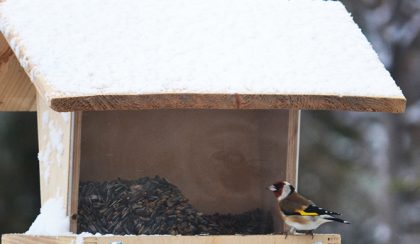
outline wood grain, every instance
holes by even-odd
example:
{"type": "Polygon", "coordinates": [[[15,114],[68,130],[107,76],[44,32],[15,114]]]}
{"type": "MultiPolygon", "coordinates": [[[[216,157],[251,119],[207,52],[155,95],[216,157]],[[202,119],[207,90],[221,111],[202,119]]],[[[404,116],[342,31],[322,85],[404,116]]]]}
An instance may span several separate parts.
{"type": "Polygon", "coordinates": [[[32,74],[31,79],[37,90],[51,108],[60,112],[83,111],[124,110],[157,109],[285,109],[308,110],[340,110],[374,112],[382,112],[401,113],[405,111],[406,103],[406,98],[349,96],[327,95],[316,95],[294,94],[289,95],[281,94],[197,94],[190,93],[162,94],[110,94],[87,96],[81,96],[77,94],[70,95],[63,91],[56,90],[49,84],[41,73],[32,71],[37,68],[33,66],[30,58],[25,55],[25,49],[20,45],[19,38],[14,32],[4,37],[9,41],[17,43],[16,48],[19,52],[18,60],[28,64],[23,67],[27,74],[32,74]]]}
{"type": "Polygon", "coordinates": [[[55,237],[51,236],[35,236],[20,234],[4,234],[6,235],[2,235],[2,243],[5,244],[41,244],[39,243],[46,244],[65,244],[76,243],[76,236],[59,236],[55,237]]]}
{"type": "Polygon", "coordinates": [[[81,145],[82,116],[82,112],[74,112],[74,114],[72,117],[72,127],[71,125],[72,130],[71,152],[72,157],[70,161],[71,164],[70,169],[69,179],[70,181],[69,185],[71,188],[69,191],[70,197],[69,195],[70,201],[69,211],[70,221],[70,231],[77,234],[77,223],[78,203],[80,172],[81,145]]]}
{"type": "MultiPolygon", "coordinates": [[[[312,244],[316,243],[331,244],[341,244],[341,236],[336,234],[316,234],[313,239],[309,236],[298,235],[300,236],[289,235],[286,240],[285,235],[253,235],[245,236],[233,235],[221,236],[103,236],[83,237],[83,243],[88,244],[109,244],[113,243],[134,244],[231,244],[235,243],[242,244],[264,244],[268,243],[273,244],[312,244]]],[[[76,236],[67,236],[51,237],[33,236],[18,234],[8,234],[2,236],[2,244],[34,244],[41,243],[54,244],[75,243],[76,239],[76,236]]]]}
{"type": "MultiPolygon", "coordinates": [[[[286,168],[286,175],[285,180],[289,182],[294,185],[297,191],[298,183],[299,151],[300,129],[300,110],[296,110],[292,109],[294,110],[289,110],[288,119],[288,135],[287,139],[288,143],[287,151],[286,168]]],[[[284,224],[283,227],[283,231],[287,232],[291,228],[284,224]]]]}
{"type": "Polygon", "coordinates": [[[134,179],[147,176],[152,177],[156,175],[162,176],[180,188],[183,194],[190,200],[194,207],[205,213],[240,213],[258,208],[273,211],[272,207],[275,203],[275,197],[265,187],[280,179],[284,179],[286,170],[288,110],[238,110],[234,111],[222,110],[144,110],[135,111],[83,112],[82,148],[80,177],[81,181],[99,181],[112,180],[118,177],[125,179],[134,179]],[[220,204],[222,198],[224,203],[220,204]]]}
{"type": "Polygon", "coordinates": [[[298,170],[299,150],[300,128],[300,110],[289,110],[288,141],[287,156],[286,165],[286,180],[292,184],[297,190],[298,182],[298,170]]]}
{"type": "Polygon", "coordinates": [[[38,137],[39,142],[40,176],[41,198],[41,206],[50,198],[60,197],[63,199],[65,206],[63,206],[67,211],[68,215],[71,211],[71,199],[72,194],[71,190],[72,185],[71,181],[73,162],[73,148],[72,144],[75,143],[74,134],[75,113],[61,113],[54,111],[48,107],[46,103],[42,97],[38,95],[37,100],[38,137]]]}
{"type": "Polygon", "coordinates": [[[0,111],[36,111],[36,91],[32,83],[19,63],[16,57],[4,37],[0,33],[0,111]]]}
{"type": "Polygon", "coordinates": [[[274,95],[252,94],[152,94],[150,95],[108,95],[77,97],[52,97],[50,101],[50,107],[57,111],[91,111],[114,110],[166,109],[284,109],[307,110],[344,110],[351,111],[384,112],[400,113],[405,112],[406,100],[401,98],[362,97],[319,95],[274,95]]]}

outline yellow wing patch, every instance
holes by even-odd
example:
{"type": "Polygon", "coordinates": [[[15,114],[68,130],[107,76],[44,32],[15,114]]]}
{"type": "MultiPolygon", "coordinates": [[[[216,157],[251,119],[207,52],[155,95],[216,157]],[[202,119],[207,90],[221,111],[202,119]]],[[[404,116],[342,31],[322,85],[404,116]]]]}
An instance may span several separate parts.
{"type": "Polygon", "coordinates": [[[312,212],[306,212],[303,210],[298,210],[297,212],[302,216],[318,216],[319,214],[312,212]]]}

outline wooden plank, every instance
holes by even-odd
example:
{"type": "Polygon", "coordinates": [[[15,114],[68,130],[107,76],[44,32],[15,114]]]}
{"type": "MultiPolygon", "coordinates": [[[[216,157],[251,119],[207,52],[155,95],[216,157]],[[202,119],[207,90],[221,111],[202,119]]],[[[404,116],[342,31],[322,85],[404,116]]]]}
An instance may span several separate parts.
{"type": "MultiPolygon", "coordinates": [[[[238,235],[214,236],[99,236],[83,237],[83,243],[88,244],[109,244],[113,243],[134,244],[230,244],[234,243],[247,244],[264,244],[268,243],[275,244],[312,244],[316,243],[329,244],[341,244],[341,236],[336,234],[316,234],[312,240],[312,236],[296,235],[289,235],[286,239],[284,235],[254,235],[242,236],[238,235]]],[[[2,242],[5,244],[33,244],[37,243],[58,244],[70,243],[74,242],[78,239],[75,235],[71,236],[48,237],[38,236],[33,236],[18,234],[8,234],[2,236],[2,242]]]]}
{"type": "Polygon", "coordinates": [[[69,214],[70,218],[70,231],[77,234],[77,221],[78,205],[80,169],[81,147],[81,138],[82,116],[82,112],[75,112],[72,118],[72,124],[73,132],[72,130],[73,139],[71,143],[72,158],[71,159],[70,183],[71,189],[69,190],[70,196],[70,210],[69,214]]]}
{"type": "Polygon", "coordinates": [[[257,94],[153,94],[149,95],[106,95],[75,97],[70,96],[54,97],[50,97],[50,107],[57,111],[91,111],[114,110],[164,109],[285,109],[308,110],[344,110],[351,111],[384,112],[401,113],[405,111],[406,104],[406,100],[401,98],[366,97],[348,96],[320,95],[289,95],[275,94],[271,95],[257,94]]]}
{"type": "MultiPolygon", "coordinates": [[[[286,175],[285,180],[289,182],[294,185],[297,191],[298,183],[299,150],[300,128],[300,110],[296,110],[292,109],[293,110],[289,110],[288,119],[288,131],[287,156],[285,168],[286,175]]],[[[287,225],[283,224],[282,229],[286,232],[290,230],[290,229],[287,225]]],[[[281,218],[279,213],[277,217],[281,218]]]]}
{"type": "Polygon", "coordinates": [[[286,161],[286,180],[296,187],[296,190],[298,186],[298,182],[299,150],[300,128],[300,110],[289,110],[288,136],[287,160],[286,161]]]}
{"type": "MultiPolygon", "coordinates": [[[[20,66],[24,71],[35,88],[36,92],[35,97],[43,97],[50,108],[51,94],[57,93],[45,80],[44,75],[40,73],[37,69],[32,63],[31,58],[26,55],[25,49],[20,43],[20,38],[13,30],[6,35],[3,35],[4,39],[9,43],[14,43],[14,46],[9,46],[15,54],[17,60],[20,66]]],[[[35,106],[33,107],[38,107],[35,101],[35,106]]]]}
{"type": "Polygon", "coordinates": [[[309,110],[336,110],[401,113],[405,111],[406,103],[406,98],[349,96],[327,95],[289,94],[204,94],[183,93],[169,94],[106,94],[89,96],[67,95],[63,95],[64,91],[57,91],[46,82],[45,78],[31,63],[30,57],[26,57],[24,48],[19,44],[19,38],[14,32],[4,37],[10,42],[12,41],[16,43],[14,52],[19,54],[17,58],[35,86],[40,95],[47,101],[48,106],[57,111],[61,112],[84,111],[123,110],[158,109],[286,109],[309,110]]]}
{"type": "Polygon", "coordinates": [[[36,111],[36,91],[32,83],[19,63],[16,57],[2,34],[0,34],[0,111],[36,111]]]}
{"type": "MultiPolygon", "coordinates": [[[[294,64],[301,63],[318,73],[313,76],[310,72],[307,79],[313,82],[304,82],[302,78],[296,84],[292,84],[297,77],[287,78],[301,71],[300,65],[291,65],[286,68],[274,67],[284,61],[281,55],[265,52],[270,48],[260,45],[254,46],[263,52],[240,52],[246,45],[238,45],[227,55],[223,55],[224,48],[230,49],[231,42],[226,46],[218,46],[208,45],[204,48],[185,49],[185,41],[190,41],[190,35],[200,33],[216,33],[220,30],[213,25],[208,25],[209,29],[196,28],[200,25],[192,25],[186,31],[183,25],[174,24],[174,28],[179,30],[176,37],[184,41],[179,43],[168,40],[145,44],[140,42],[131,47],[134,52],[120,52],[119,60],[124,60],[129,63],[123,67],[131,67],[144,62],[148,64],[136,70],[122,68],[118,71],[102,68],[92,72],[84,71],[81,76],[75,75],[77,68],[85,63],[97,63],[99,67],[106,67],[117,61],[112,58],[95,60],[96,56],[90,54],[101,52],[103,48],[114,48],[108,44],[113,42],[108,40],[106,45],[91,46],[90,50],[80,49],[80,59],[73,59],[60,49],[49,52],[45,50],[46,55],[50,58],[36,57],[39,62],[33,62],[29,59],[19,58],[25,66],[39,64],[46,76],[55,77],[44,60],[57,60],[61,70],[66,69],[74,73],[65,79],[50,80],[34,79],[35,83],[46,88],[51,84],[54,90],[42,92],[54,109],[62,111],[114,109],[138,109],[142,107],[176,108],[234,108],[243,104],[249,108],[316,109],[338,109],[368,111],[391,111],[398,112],[403,110],[405,100],[379,61],[372,62],[373,50],[355,48],[356,52],[340,53],[340,58],[332,57],[329,61],[347,60],[338,66],[325,65],[317,60],[308,61],[310,54],[294,57],[294,64]],[[219,80],[206,89],[197,85],[209,78],[206,70],[215,73],[221,72],[217,76],[219,80]],[[216,57],[224,58],[232,65],[237,58],[242,59],[238,66],[221,71],[216,57]],[[379,97],[360,97],[365,93],[358,90],[364,87],[374,86],[379,97]],[[80,87],[89,83],[93,84],[85,89],[69,89],[67,80],[77,80],[80,87]],[[189,68],[194,72],[184,71],[183,65],[173,60],[201,60],[189,63],[189,68]],[[202,99],[201,94],[181,94],[197,91],[218,93],[214,95],[207,94],[208,100],[202,99]],[[332,78],[341,73],[345,79],[340,79],[316,82],[319,77],[332,78]],[[244,72],[254,75],[263,72],[261,80],[257,78],[243,79],[244,72]],[[214,96],[226,96],[226,103],[214,104],[214,96]],[[149,51],[159,53],[159,59],[149,58],[144,59],[149,51]],[[308,86],[313,89],[283,89],[282,85],[304,87],[308,86]],[[359,80],[355,77],[348,79],[352,74],[352,68],[360,70],[359,80]],[[384,87],[393,84],[391,89],[377,89],[381,83],[380,79],[384,79],[384,87]],[[374,72],[358,67],[366,62],[374,72]],[[102,75],[115,78],[108,80],[95,80],[102,75]],[[175,99],[165,92],[183,91],[179,94],[175,94],[175,99]],[[138,86],[127,85],[127,90],[119,86],[131,83],[142,84],[138,86]],[[278,95],[259,95],[259,92],[270,94],[278,90],[278,95]],[[170,71],[163,72],[159,67],[163,64],[170,71]],[[164,74],[157,76],[155,81],[149,79],[159,72],[164,74]],[[257,88],[253,86],[260,81],[265,84],[257,88]],[[144,55],[131,56],[132,54],[146,51],[144,55]],[[172,52],[158,52],[170,47],[172,52]],[[222,82],[231,83],[230,86],[217,84],[222,82]],[[356,97],[340,97],[351,93],[356,97]],[[157,95],[145,95],[144,92],[155,93],[157,95]],[[176,79],[175,85],[167,82],[176,79]],[[124,96],[134,96],[132,101],[124,96]],[[136,77],[137,80],[131,80],[126,77],[136,77]],[[269,97],[261,100],[260,96],[269,97]],[[294,90],[294,94],[286,95],[294,90]],[[246,95],[252,92],[256,95],[246,95]],[[155,83],[152,87],[147,84],[155,83]],[[211,58],[207,55],[203,53],[211,54],[211,58]],[[279,80],[272,80],[275,76],[279,80]],[[80,97],[87,95],[93,97],[80,97]],[[331,90],[331,86],[337,88],[331,90]],[[308,99],[304,96],[313,97],[308,99]],[[82,63],[77,62],[84,59],[82,63]]],[[[319,29],[328,30],[331,38],[338,38],[339,42],[308,42],[308,45],[321,46],[314,54],[322,58],[326,54],[320,50],[327,49],[334,43],[336,50],[349,47],[343,41],[347,41],[352,45],[355,41],[361,45],[369,46],[354,24],[345,27],[346,34],[354,35],[355,40],[344,39],[335,32],[331,32],[330,28],[342,30],[337,23],[332,24],[323,18],[317,18],[324,21],[319,29]]],[[[276,46],[274,41],[267,43],[265,37],[274,40],[283,40],[277,35],[273,35],[273,31],[264,32],[264,38],[258,35],[247,43],[263,43],[263,45],[273,45],[273,49],[279,54],[297,47],[291,40],[276,46]]],[[[139,25],[132,29],[127,25],[132,34],[125,37],[132,41],[138,41],[134,37],[150,27],[163,28],[167,24],[172,26],[172,22],[168,21],[163,25],[148,25],[153,22],[139,21],[139,25]]],[[[23,8],[14,14],[20,17],[10,18],[13,12],[4,11],[4,18],[13,24],[16,19],[25,19],[30,21],[32,12],[23,8]]],[[[31,50],[45,47],[28,38],[16,44],[16,48],[31,50]]],[[[4,28],[4,32],[27,33],[41,22],[36,21],[29,27],[14,25],[18,29],[13,30],[13,25],[4,28]]],[[[44,39],[63,41],[55,38],[54,28],[45,28],[40,24],[39,29],[43,28],[44,39]]],[[[71,23],[73,17],[57,15],[57,11],[45,12],[42,20],[68,17],[71,23]]],[[[114,24],[95,33],[95,37],[112,35],[114,24]]],[[[348,19],[349,23],[353,22],[343,7],[337,13],[348,19]]],[[[236,29],[245,36],[253,33],[244,28],[236,29]]],[[[319,14],[327,14],[329,6],[321,6],[319,14]]],[[[239,26],[245,23],[236,17],[232,23],[239,26]]],[[[197,17],[192,9],[186,9],[186,14],[197,17]]],[[[282,14],[274,19],[280,23],[282,18],[288,18],[282,14]]],[[[313,32],[305,31],[300,34],[311,36],[313,32]]],[[[51,46],[56,49],[66,42],[51,46]]],[[[123,11],[117,4],[115,11],[123,11]]],[[[150,7],[151,12],[160,8],[150,7]]],[[[252,8],[244,7],[243,11],[248,11],[252,8]]],[[[216,4],[207,7],[217,8],[216,4]]],[[[38,55],[34,52],[28,56],[38,55]]],[[[93,33],[82,33],[88,36],[93,33]]],[[[194,37],[191,44],[195,45],[194,37]]],[[[136,18],[142,15],[132,15],[136,18]]],[[[280,33],[284,30],[276,30],[280,33]]]]}
{"type": "Polygon", "coordinates": [[[5,244],[40,244],[38,243],[47,244],[68,244],[72,243],[76,244],[76,236],[35,236],[20,234],[4,234],[6,235],[2,235],[2,243],[5,244]]]}
{"type": "Polygon", "coordinates": [[[70,205],[71,188],[71,184],[70,180],[73,156],[72,147],[73,140],[74,113],[58,113],[49,108],[42,97],[38,95],[37,100],[38,134],[39,144],[40,177],[41,197],[41,206],[49,199],[59,197],[63,200],[68,214],[70,213],[71,203],[70,205]]]}
{"type": "Polygon", "coordinates": [[[347,96],[319,94],[241,94],[234,93],[232,94],[217,93],[213,94],[203,93],[199,94],[189,93],[177,93],[171,94],[167,93],[151,94],[130,94],[126,93],[118,94],[93,94],[90,96],[82,96],[79,94],[69,94],[64,90],[58,90],[53,87],[46,80],[44,75],[37,71],[37,67],[34,67],[30,57],[26,56],[25,49],[20,43],[20,39],[15,32],[11,31],[5,37],[9,43],[14,42],[13,51],[18,54],[17,58],[35,86],[37,90],[44,98],[49,106],[59,112],[78,111],[126,110],[153,109],[270,109],[322,110],[341,110],[375,112],[384,112],[401,113],[405,111],[406,103],[406,99],[402,97],[381,97],[347,96]]]}
{"type": "Polygon", "coordinates": [[[121,242],[125,244],[194,244],[230,244],[234,243],[247,244],[264,244],[268,243],[275,244],[313,244],[319,242],[326,244],[341,244],[341,237],[338,235],[315,235],[313,240],[311,236],[295,236],[289,235],[286,240],[285,235],[258,235],[242,236],[236,235],[238,236],[140,236],[135,236],[131,237],[127,236],[111,237],[85,237],[86,243],[97,244],[109,244],[113,242],[117,243],[121,242]]]}

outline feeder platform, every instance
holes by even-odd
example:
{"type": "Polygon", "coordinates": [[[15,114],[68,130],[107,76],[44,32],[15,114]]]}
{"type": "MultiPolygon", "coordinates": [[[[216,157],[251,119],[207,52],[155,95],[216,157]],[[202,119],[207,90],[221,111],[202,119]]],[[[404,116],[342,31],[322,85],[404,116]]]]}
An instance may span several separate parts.
{"type": "Polygon", "coordinates": [[[38,243],[55,244],[60,244],[77,243],[82,240],[84,244],[112,244],[116,243],[129,244],[182,244],[186,243],[191,244],[230,244],[234,243],[249,244],[263,244],[267,243],[276,244],[341,244],[341,236],[336,234],[317,234],[313,237],[306,235],[289,235],[286,240],[285,235],[245,235],[203,236],[161,236],[157,235],[147,236],[98,236],[78,237],[77,235],[55,236],[36,236],[21,234],[7,234],[2,236],[2,243],[7,244],[34,244],[38,243]]]}

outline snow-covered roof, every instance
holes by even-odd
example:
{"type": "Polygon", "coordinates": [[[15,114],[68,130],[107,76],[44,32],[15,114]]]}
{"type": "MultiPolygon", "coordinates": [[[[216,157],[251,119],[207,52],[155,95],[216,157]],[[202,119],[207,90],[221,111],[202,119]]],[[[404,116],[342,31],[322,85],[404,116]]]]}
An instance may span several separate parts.
{"type": "Polygon", "coordinates": [[[60,111],[157,108],[262,108],[327,109],[402,112],[405,108],[405,98],[352,18],[340,2],[315,0],[143,0],[5,0],[0,5],[0,28],[34,84],[53,109],[60,111]]]}

